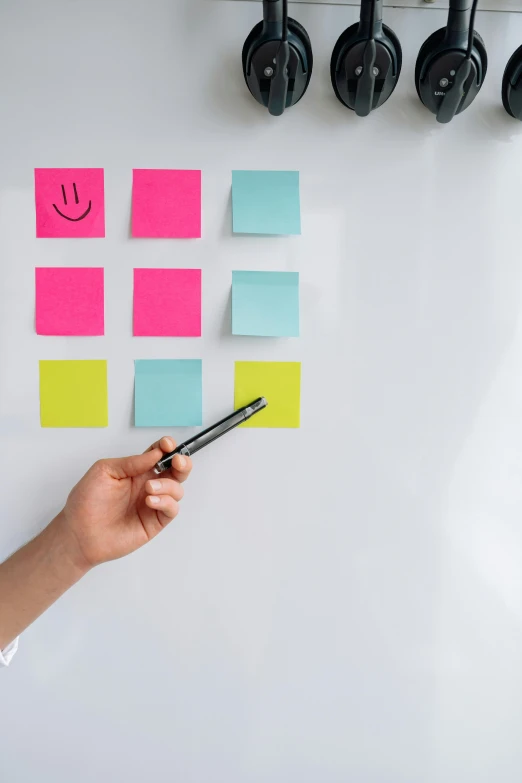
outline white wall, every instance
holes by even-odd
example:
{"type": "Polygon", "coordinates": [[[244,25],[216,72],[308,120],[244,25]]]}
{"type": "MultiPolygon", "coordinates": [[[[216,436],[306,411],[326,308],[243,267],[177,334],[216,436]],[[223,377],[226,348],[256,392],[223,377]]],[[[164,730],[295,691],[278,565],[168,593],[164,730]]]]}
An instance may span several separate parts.
{"type": "Polygon", "coordinates": [[[298,431],[243,431],[199,455],[178,522],[138,555],[93,572],[23,636],[19,656],[0,678],[0,779],[8,783],[142,783],[346,783],[520,783],[522,771],[522,268],[520,259],[522,126],[504,114],[499,87],[506,60],[522,40],[522,16],[479,12],[477,23],[491,54],[486,85],[470,110],[444,128],[418,103],[413,82],[414,63],[420,44],[444,19],[443,11],[387,10],[386,19],[403,42],[404,62],[400,84],[387,105],[363,121],[338,104],[329,84],[328,61],[339,32],[356,19],[356,8],[302,5],[292,10],[312,35],[316,62],[310,90],[300,105],[276,120],[264,113],[247,94],[239,64],[240,46],[261,12],[257,3],[156,0],[9,0],[0,7],[0,299],[0,413],[2,488],[0,556],[5,556],[47,522],[59,508],[72,484],[95,458],[143,449],[159,432],[132,429],[133,358],[202,357],[204,361],[204,418],[208,423],[232,406],[234,359],[303,360],[302,428],[298,431]],[[132,167],[202,167],[204,174],[204,238],[200,241],[138,241],[128,238],[132,167]],[[32,176],[34,166],[105,166],[107,236],[106,240],[35,240],[32,176]],[[107,330],[104,338],[45,338],[34,335],[34,266],[104,264],[106,271],[107,330]],[[204,268],[203,339],[195,340],[131,338],[132,268],[172,265],[204,268]],[[106,431],[52,431],[38,427],[38,358],[109,358],[110,426],[106,431]],[[231,269],[300,270],[302,283],[302,338],[280,342],[231,338],[228,325],[231,269]],[[301,170],[303,236],[279,239],[232,237],[230,227],[230,170],[250,167],[297,168],[301,170]]]}

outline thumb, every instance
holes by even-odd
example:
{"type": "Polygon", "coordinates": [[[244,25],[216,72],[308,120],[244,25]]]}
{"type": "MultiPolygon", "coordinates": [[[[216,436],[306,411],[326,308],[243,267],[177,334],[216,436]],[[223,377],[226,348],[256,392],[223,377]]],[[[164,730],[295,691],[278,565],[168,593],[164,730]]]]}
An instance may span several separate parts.
{"type": "Polygon", "coordinates": [[[115,478],[121,479],[128,478],[133,478],[149,472],[161,458],[163,453],[160,448],[156,448],[143,454],[108,460],[108,463],[115,478]]]}

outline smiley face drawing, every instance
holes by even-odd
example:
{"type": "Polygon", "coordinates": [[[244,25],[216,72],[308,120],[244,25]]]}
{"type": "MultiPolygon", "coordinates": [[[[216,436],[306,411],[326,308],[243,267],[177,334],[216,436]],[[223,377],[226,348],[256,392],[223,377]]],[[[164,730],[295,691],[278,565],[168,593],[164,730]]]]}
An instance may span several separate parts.
{"type": "MultiPolygon", "coordinates": [[[[91,210],[92,205],[92,201],[89,199],[88,207],[82,214],[77,217],[72,217],[63,213],[57,206],[54,202],[53,207],[59,215],[65,219],[73,222],[77,222],[84,219],[88,215],[91,210]]],[[[80,204],[77,190],[76,183],[73,182],[74,200],[76,205],[80,204]]],[[[66,207],[67,205],[67,199],[66,192],[64,184],[61,184],[61,188],[63,197],[63,202],[66,207]]]]}
{"type": "Polygon", "coordinates": [[[85,238],[105,236],[104,194],[104,169],[60,169],[42,168],[35,171],[36,234],[38,238],[85,238]]]}

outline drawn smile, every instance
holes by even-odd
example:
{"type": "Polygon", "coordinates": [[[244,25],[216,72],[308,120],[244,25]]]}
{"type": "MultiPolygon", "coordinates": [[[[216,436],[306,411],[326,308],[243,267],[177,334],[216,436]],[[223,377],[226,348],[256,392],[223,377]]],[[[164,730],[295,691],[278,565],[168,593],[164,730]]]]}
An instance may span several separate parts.
{"type": "Polygon", "coordinates": [[[73,224],[78,222],[78,220],[82,220],[88,215],[91,210],[91,203],[89,200],[89,205],[83,214],[76,218],[70,218],[69,215],[64,215],[62,211],[61,213],[60,211],[56,205],[57,204],[53,204],[53,206],[58,213],[60,215],[66,219],[67,220],[72,220],[73,224]]]}
{"type": "Polygon", "coordinates": [[[88,206],[83,214],[78,217],[74,218],[68,216],[62,213],[54,203],[53,206],[57,213],[61,216],[67,220],[74,222],[80,221],[86,217],[89,213],[91,209],[91,202],[90,200],[88,206]]]}
{"type": "MultiPolygon", "coordinates": [[[[87,209],[78,217],[71,217],[65,214],[59,209],[55,203],[52,204],[53,207],[58,214],[65,219],[72,222],[77,222],[82,220],[88,215],[91,210],[92,204],[91,200],[89,200],[87,209]]],[[[67,200],[65,188],[63,184],[61,186],[64,204],[67,207],[67,200]]],[[[78,205],[79,201],[76,185],[77,184],[73,183],[73,186],[75,201],[78,205]]]]}

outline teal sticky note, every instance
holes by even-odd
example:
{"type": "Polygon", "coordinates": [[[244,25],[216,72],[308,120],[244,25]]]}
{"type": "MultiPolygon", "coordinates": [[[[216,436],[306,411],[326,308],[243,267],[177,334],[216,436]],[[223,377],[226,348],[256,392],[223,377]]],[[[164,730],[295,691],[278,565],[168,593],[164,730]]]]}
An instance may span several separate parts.
{"type": "Polygon", "coordinates": [[[161,427],[188,426],[202,425],[202,360],[135,360],[135,426],[161,427]]]}
{"type": "Polygon", "coordinates": [[[247,234],[288,235],[297,235],[301,233],[299,178],[299,171],[278,171],[241,170],[232,172],[232,196],[233,232],[247,234]]]}
{"type": "Polygon", "coordinates": [[[236,335],[247,335],[273,337],[299,337],[299,274],[295,272],[269,272],[233,271],[232,276],[232,333],[236,335]]]}

